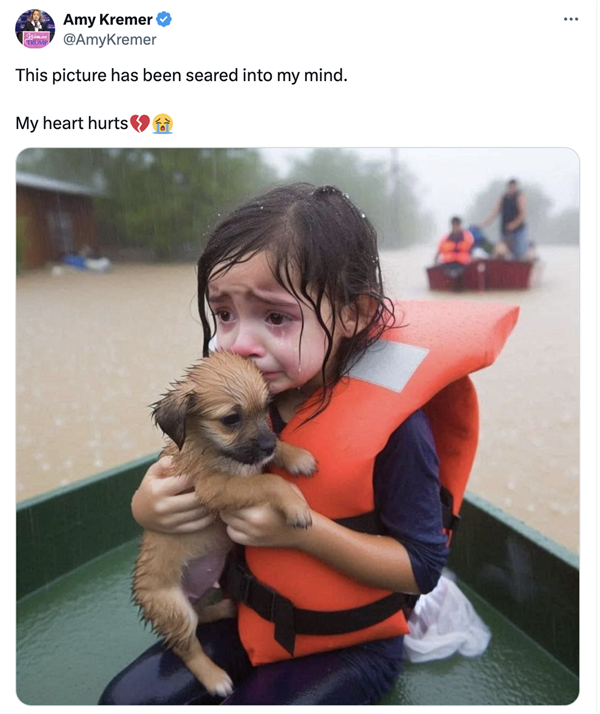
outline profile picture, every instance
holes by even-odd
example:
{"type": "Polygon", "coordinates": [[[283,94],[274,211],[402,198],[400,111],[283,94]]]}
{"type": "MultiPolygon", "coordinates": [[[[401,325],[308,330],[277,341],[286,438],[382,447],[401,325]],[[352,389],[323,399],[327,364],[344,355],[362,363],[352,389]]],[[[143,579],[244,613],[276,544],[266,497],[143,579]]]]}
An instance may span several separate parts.
{"type": "Polygon", "coordinates": [[[25,48],[32,49],[40,49],[48,46],[54,37],[55,29],[55,23],[51,16],[46,12],[38,8],[34,8],[23,12],[17,21],[15,29],[17,39],[25,48]]]}

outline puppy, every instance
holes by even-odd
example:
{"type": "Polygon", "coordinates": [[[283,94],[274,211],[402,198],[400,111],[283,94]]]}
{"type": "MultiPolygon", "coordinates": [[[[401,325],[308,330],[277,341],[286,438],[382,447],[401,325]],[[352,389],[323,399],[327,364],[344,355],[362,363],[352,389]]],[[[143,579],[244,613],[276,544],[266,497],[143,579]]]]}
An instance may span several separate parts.
{"type": "Polygon", "coordinates": [[[217,516],[212,524],[199,532],[179,535],[145,531],[133,575],[133,599],[141,609],[143,618],[147,620],[211,694],[226,696],[234,690],[230,677],[205,654],[196,636],[196,624],[235,615],[235,607],[229,599],[204,608],[201,599],[194,607],[187,596],[184,586],[187,564],[200,558],[206,559],[205,577],[196,578],[195,593],[207,592],[220,575],[226,556],[232,545],[218,512],[269,503],[282,512],[289,526],[307,528],[311,525],[310,510],[305,500],[282,477],[262,472],[270,461],[293,475],[311,476],[317,468],[310,452],[278,440],[270,427],[268,416],[269,392],[260,372],[253,363],[231,353],[217,352],[190,369],[154,407],[152,416],[169,439],[162,455],[172,455],[174,473],[193,475],[195,493],[199,501],[217,516]]]}

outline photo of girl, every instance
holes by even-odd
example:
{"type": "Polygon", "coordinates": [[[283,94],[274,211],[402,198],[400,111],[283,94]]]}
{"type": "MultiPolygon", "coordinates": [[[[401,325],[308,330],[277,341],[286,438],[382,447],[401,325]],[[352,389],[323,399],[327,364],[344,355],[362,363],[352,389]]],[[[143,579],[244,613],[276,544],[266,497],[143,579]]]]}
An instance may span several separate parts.
{"type": "MultiPolygon", "coordinates": [[[[336,187],[293,183],[249,200],[223,219],[210,235],[198,265],[199,308],[205,331],[205,355],[211,338],[216,338],[216,347],[251,360],[260,368],[272,394],[272,420],[282,439],[298,440],[316,456],[320,471],[306,483],[296,482],[313,508],[313,528],[289,530],[280,514],[268,506],[221,514],[231,539],[245,550],[241,565],[233,564],[224,588],[235,581],[240,566],[256,597],[240,604],[239,618],[202,625],[201,639],[212,659],[233,675],[235,691],[224,700],[224,704],[371,704],[385,695],[401,668],[403,639],[415,597],[435,588],[447,559],[448,523],[444,523],[440,495],[440,471],[449,467],[441,460],[444,454],[452,466],[451,488],[458,506],[474,455],[477,425],[475,397],[467,373],[485,366],[494,342],[497,352],[516,322],[517,310],[503,307],[463,315],[470,327],[458,340],[451,333],[431,343],[426,334],[443,324],[443,314],[423,306],[401,308],[384,295],[375,232],[367,217],[336,187]],[[278,591],[294,609],[326,612],[336,607],[335,621],[322,624],[322,635],[283,632],[290,624],[275,618],[274,625],[257,614],[260,588],[278,591]],[[465,430],[460,438],[446,430],[441,420],[449,408],[465,430]],[[402,398],[398,399],[396,380],[409,379],[402,398]],[[350,528],[338,521],[361,515],[350,528]],[[375,533],[366,522],[368,513],[377,524],[375,533]],[[432,399],[430,416],[422,407],[432,399]],[[439,430],[434,439],[432,420],[439,430]],[[370,385],[376,375],[380,386],[370,385]],[[360,403],[361,418],[354,415],[360,403]]],[[[176,656],[158,643],[109,684],[100,704],[193,704],[215,702],[176,656]]],[[[202,528],[215,517],[197,505],[185,478],[170,472],[168,458],[150,467],[132,503],[135,518],[146,529],[176,533],[202,528]]]]}

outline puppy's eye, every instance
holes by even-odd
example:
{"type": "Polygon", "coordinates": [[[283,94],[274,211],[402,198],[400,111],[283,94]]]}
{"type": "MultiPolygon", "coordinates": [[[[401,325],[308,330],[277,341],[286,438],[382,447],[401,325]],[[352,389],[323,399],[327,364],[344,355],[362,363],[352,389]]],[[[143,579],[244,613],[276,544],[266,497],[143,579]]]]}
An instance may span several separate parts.
{"type": "Polygon", "coordinates": [[[232,427],[238,424],[241,420],[240,416],[236,413],[232,413],[220,419],[221,423],[225,426],[232,427]]]}

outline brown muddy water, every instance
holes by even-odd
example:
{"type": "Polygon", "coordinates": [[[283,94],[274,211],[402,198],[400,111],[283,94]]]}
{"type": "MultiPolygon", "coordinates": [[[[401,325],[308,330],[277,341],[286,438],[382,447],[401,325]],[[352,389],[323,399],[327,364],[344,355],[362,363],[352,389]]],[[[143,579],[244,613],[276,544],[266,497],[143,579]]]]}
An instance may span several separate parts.
{"type": "MultiPolygon", "coordinates": [[[[117,265],[108,275],[73,271],[54,276],[50,270],[27,273],[17,278],[17,499],[23,500],[160,450],[161,436],[151,423],[149,406],[201,353],[201,331],[195,305],[195,269],[193,265],[117,265]]],[[[432,251],[426,248],[381,254],[389,295],[400,298],[499,301],[522,306],[520,321],[496,365],[474,376],[481,403],[481,441],[468,488],[576,553],[579,547],[579,249],[561,246],[543,249],[544,270],[539,285],[530,291],[450,294],[428,292],[424,267],[429,262],[432,251]]]]}

